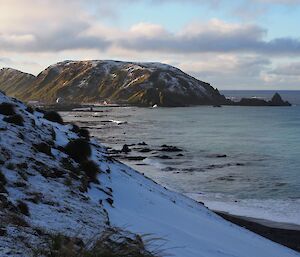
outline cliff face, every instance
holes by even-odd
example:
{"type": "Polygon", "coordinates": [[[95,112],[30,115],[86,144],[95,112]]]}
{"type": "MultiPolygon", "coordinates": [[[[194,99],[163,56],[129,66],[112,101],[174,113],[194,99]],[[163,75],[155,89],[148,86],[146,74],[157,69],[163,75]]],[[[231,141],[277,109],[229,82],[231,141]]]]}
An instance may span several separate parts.
{"type": "MultiPolygon", "coordinates": [[[[104,101],[108,102],[144,106],[151,106],[156,104],[160,106],[182,106],[212,104],[222,104],[226,102],[225,97],[207,83],[196,79],[176,68],[165,64],[157,63],[137,63],[113,61],[66,61],[55,64],[49,67],[40,73],[35,79],[29,80],[31,86],[24,85],[23,90],[18,91],[18,96],[24,101],[35,100],[47,103],[54,103],[58,100],[63,103],[91,103],[104,101]]],[[[10,94],[3,85],[0,84],[0,88],[10,94]]]]}

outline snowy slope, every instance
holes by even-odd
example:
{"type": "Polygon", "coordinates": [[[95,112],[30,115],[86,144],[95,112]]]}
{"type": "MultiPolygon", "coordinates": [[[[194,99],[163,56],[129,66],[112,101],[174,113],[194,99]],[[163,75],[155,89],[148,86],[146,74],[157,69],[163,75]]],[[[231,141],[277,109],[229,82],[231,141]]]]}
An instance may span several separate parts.
{"type": "Polygon", "coordinates": [[[114,208],[108,208],[110,220],[114,225],[127,227],[132,231],[136,233],[151,233],[162,237],[167,240],[165,247],[172,256],[185,257],[269,257],[300,256],[299,254],[281,246],[233,224],[226,221],[196,202],[176,193],[167,190],[138,174],[133,170],[126,168],[121,164],[116,164],[112,169],[112,187],[114,190],[114,208]]]}
{"type": "MultiPolygon", "coordinates": [[[[98,176],[99,184],[91,183],[86,191],[79,190],[81,183],[82,172],[75,176],[69,167],[61,163],[68,157],[62,149],[71,139],[78,138],[79,134],[75,133],[72,125],[61,125],[44,119],[41,112],[30,113],[26,106],[16,100],[7,97],[0,93],[0,103],[7,102],[15,105],[16,112],[24,117],[24,127],[4,121],[6,115],[0,114],[0,144],[1,156],[0,169],[7,181],[4,186],[5,190],[0,195],[0,232],[6,230],[0,236],[0,256],[31,256],[30,246],[42,244],[44,234],[52,232],[58,232],[71,236],[76,236],[86,240],[99,233],[108,225],[122,227],[139,234],[150,233],[166,240],[163,247],[168,253],[178,257],[291,257],[300,256],[298,253],[272,242],[222,219],[200,204],[186,197],[170,191],[157,184],[125,165],[107,157],[104,149],[94,138],[90,142],[92,149],[91,159],[99,165],[101,172],[98,176]],[[33,149],[32,145],[42,141],[48,142],[51,147],[51,156],[33,149]],[[15,207],[19,199],[25,202],[29,209],[29,217],[17,212],[15,207]],[[29,225],[17,225],[15,220],[11,220],[12,215],[16,215],[29,225]],[[113,200],[112,205],[107,201],[108,197],[113,200]],[[4,205],[4,197],[10,204],[4,205]],[[65,183],[68,178],[70,183],[65,183]],[[34,196],[38,198],[33,201],[34,196]]],[[[74,169],[77,164],[71,160],[74,169]]]]}
{"type": "MultiPolygon", "coordinates": [[[[5,187],[6,192],[0,194],[0,229],[5,230],[5,236],[0,238],[0,256],[30,256],[29,245],[36,246],[42,243],[43,238],[40,234],[40,230],[51,233],[61,233],[72,236],[78,235],[83,238],[89,238],[103,230],[108,219],[104,209],[99,207],[99,203],[89,201],[88,196],[78,190],[81,184],[79,179],[73,179],[70,171],[60,162],[65,158],[69,157],[59,147],[66,144],[70,139],[79,137],[72,130],[72,125],[63,126],[57,123],[51,122],[42,118],[43,114],[39,112],[32,114],[26,110],[26,106],[16,100],[12,100],[0,93],[0,103],[10,103],[15,105],[16,112],[24,118],[24,127],[3,121],[8,116],[0,114],[0,155],[1,161],[0,170],[7,180],[5,187]],[[37,151],[33,148],[33,144],[37,144],[41,142],[48,142],[51,146],[51,156],[37,151]],[[20,214],[16,208],[18,201],[25,202],[29,209],[30,216],[20,214]],[[67,185],[66,180],[72,181],[72,185],[67,185]],[[18,219],[24,220],[25,224],[18,222],[18,219]]],[[[71,162],[76,168],[76,162],[71,162]]],[[[103,150],[99,145],[99,151],[103,150]]],[[[102,197],[99,190],[99,197],[102,197]]]]}

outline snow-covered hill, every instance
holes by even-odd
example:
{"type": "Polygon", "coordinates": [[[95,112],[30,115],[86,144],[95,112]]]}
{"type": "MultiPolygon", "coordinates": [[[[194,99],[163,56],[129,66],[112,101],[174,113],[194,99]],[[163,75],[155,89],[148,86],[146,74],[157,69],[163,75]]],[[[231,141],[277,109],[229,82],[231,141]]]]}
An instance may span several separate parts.
{"type": "MultiPolygon", "coordinates": [[[[34,81],[30,80],[31,86],[24,88],[22,93],[18,95],[22,100],[35,100],[47,103],[54,103],[58,100],[63,103],[89,103],[106,101],[107,102],[129,104],[144,106],[151,106],[156,104],[160,106],[180,106],[210,104],[221,104],[226,101],[225,97],[207,83],[196,79],[176,68],[169,65],[158,63],[142,63],[111,61],[65,61],[50,66],[39,74],[34,81]]],[[[0,89],[5,90],[2,86],[1,82],[0,89]]],[[[0,71],[0,81],[2,76],[0,71]]]]}
{"type": "Polygon", "coordinates": [[[75,236],[88,241],[109,226],[121,227],[139,234],[150,233],[158,237],[166,239],[164,247],[167,253],[177,257],[291,257],[300,256],[296,252],[270,241],[224,220],[200,204],[188,198],[168,190],[150,180],[127,166],[108,157],[105,149],[96,139],[88,139],[86,132],[70,124],[66,125],[53,122],[53,115],[46,114],[46,120],[43,113],[29,108],[17,100],[0,93],[0,233],[0,256],[32,256],[32,249],[41,244],[49,233],[59,233],[69,236],[75,236]],[[92,151],[82,152],[88,141],[92,151]],[[77,147],[75,142],[82,144],[75,152],[73,150],[77,147]]]}

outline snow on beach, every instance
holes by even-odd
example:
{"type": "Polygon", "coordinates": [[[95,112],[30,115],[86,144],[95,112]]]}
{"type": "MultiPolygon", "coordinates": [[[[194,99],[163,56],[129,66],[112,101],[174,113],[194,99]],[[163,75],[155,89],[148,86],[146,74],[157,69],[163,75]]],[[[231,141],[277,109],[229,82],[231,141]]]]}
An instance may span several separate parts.
{"type": "Polygon", "coordinates": [[[62,161],[68,159],[72,165],[77,166],[75,162],[70,159],[63,149],[68,142],[79,137],[72,125],[62,125],[44,119],[42,113],[36,111],[32,113],[23,104],[0,93],[0,104],[4,102],[15,105],[16,112],[24,118],[23,126],[8,122],[7,115],[0,114],[1,125],[0,134],[1,160],[1,170],[7,181],[4,187],[7,192],[0,193],[4,197],[14,205],[20,201],[25,202],[28,206],[29,215],[21,216],[29,226],[17,226],[7,221],[10,217],[10,210],[0,209],[0,228],[4,227],[6,232],[0,239],[0,256],[31,256],[30,246],[40,245],[42,239],[37,232],[37,229],[49,232],[57,232],[70,236],[75,235],[83,239],[88,239],[100,233],[108,224],[127,229],[132,232],[141,234],[148,233],[165,240],[164,248],[168,254],[178,257],[283,257],[300,256],[299,254],[287,248],[272,242],[224,220],[200,204],[184,196],[166,189],[127,166],[115,160],[108,158],[104,148],[96,139],[91,139],[90,143],[92,150],[91,159],[100,166],[101,173],[97,176],[101,184],[91,183],[86,191],[79,191],[80,179],[73,179],[74,174],[66,166],[62,166],[62,161]],[[36,151],[32,145],[41,142],[48,142],[50,147],[50,153],[36,151]],[[33,201],[30,197],[34,195],[39,196],[39,200],[33,201]],[[71,183],[65,181],[71,176],[71,183]]]}
{"type": "Polygon", "coordinates": [[[294,223],[295,227],[300,225],[300,199],[285,200],[261,199],[253,199],[225,200],[221,197],[219,201],[217,197],[210,197],[204,194],[187,193],[186,195],[191,198],[197,201],[204,202],[206,206],[212,210],[217,211],[226,212],[235,215],[252,218],[258,219],[262,219],[266,221],[275,222],[291,227],[294,223]]]}

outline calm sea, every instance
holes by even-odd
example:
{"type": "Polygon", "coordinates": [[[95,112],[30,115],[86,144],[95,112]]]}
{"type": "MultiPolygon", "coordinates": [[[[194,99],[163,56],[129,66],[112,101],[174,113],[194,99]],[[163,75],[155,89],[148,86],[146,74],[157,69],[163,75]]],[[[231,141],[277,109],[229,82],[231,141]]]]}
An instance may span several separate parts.
{"type": "MultiPolygon", "coordinates": [[[[147,154],[134,151],[129,155],[136,156],[148,156],[142,161],[124,161],[131,166],[163,185],[203,202],[209,207],[216,210],[226,211],[234,214],[266,219],[281,222],[300,224],[300,91],[279,91],[283,98],[290,101],[293,107],[229,107],[215,108],[206,106],[182,108],[139,108],[135,107],[115,108],[99,108],[100,112],[79,112],[63,113],[64,120],[75,121],[82,126],[89,127],[93,136],[98,137],[105,145],[118,149],[124,144],[135,144],[144,140],[153,151],[147,154]],[[158,151],[163,143],[183,148],[182,156],[177,156],[178,153],[162,153],[158,151]],[[171,159],[161,159],[156,156],[165,154],[171,159]]],[[[237,100],[243,97],[256,97],[269,99],[275,92],[269,91],[222,91],[226,96],[237,100]]]]}

